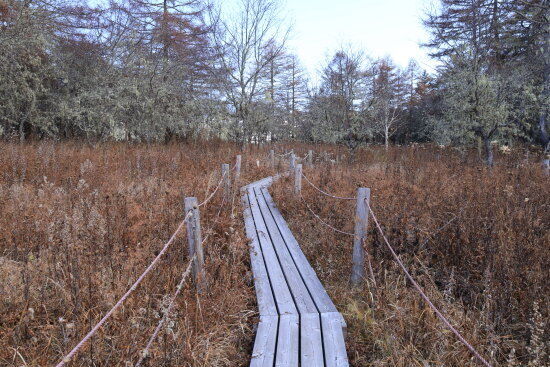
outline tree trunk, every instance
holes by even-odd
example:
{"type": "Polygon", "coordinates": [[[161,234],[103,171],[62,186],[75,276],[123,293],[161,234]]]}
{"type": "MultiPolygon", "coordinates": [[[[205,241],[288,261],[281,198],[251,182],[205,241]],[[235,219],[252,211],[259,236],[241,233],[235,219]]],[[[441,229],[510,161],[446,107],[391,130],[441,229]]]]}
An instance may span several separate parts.
{"type": "MultiPolygon", "coordinates": [[[[543,52],[543,80],[542,101],[547,102],[550,98],[550,38],[549,40],[550,33],[547,26],[545,32],[543,32],[544,42],[542,50],[543,52]]],[[[540,139],[543,146],[545,156],[543,158],[543,163],[547,168],[548,159],[547,155],[550,148],[550,135],[548,131],[548,114],[550,109],[546,103],[543,103],[540,110],[539,123],[539,127],[540,139]]]]}
{"type": "Polygon", "coordinates": [[[484,141],[485,150],[486,154],[486,162],[487,166],[492,167],[493,167],[494,163],[493,150],[491,144],[490,138],[487,137],[483,139],[484,141]]]}
{"type": "Polygon", "coordinates": [[[24,128],[25,120],[22,120],[19,125],[19,139],[22,144],[25,140],[25,133],[24,128]]]}
{"type": "Polygon", "coordinates": [[[389,129],[387,125],[388,124],[386,124],[384,132],[385,144],[385,150],[387,151],[389,148],[389,129]]]}
{"type": "MultiPolygon", "coordinates": [[[[542,101],[548,101],[550,98],[550,48],[548,44],[550,41],[546,40],[544,47],[544,53],[543,60],[544,58],[543,77],[543,88],[541,98],[542,101]]],[[[539,118],[539,129],[540,139],[544,149],[547,150],[550,142],[550,136],[548,130],[548,115],[549,107],[545,104],[541,106],[539,118]]]]}

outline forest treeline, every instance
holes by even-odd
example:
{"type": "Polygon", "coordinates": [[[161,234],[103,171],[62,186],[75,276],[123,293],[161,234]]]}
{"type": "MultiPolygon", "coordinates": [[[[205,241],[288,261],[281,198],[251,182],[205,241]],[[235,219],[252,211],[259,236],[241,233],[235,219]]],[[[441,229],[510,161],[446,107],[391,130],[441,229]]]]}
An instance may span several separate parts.
{"type": "Polygon", "coordinates": [[[4,139],[53,138],[77,138],[94,140],[165,141],[173,139],[218,138],[244,143],[284,140],[343,143],[352,148],[367,143],[433,142],[437,144],[484,147],[489,164],[494,141],[504,145],[521,142],[538,145],[547,150],[549,141],[550,49],[549,0],[441,0],[437,9],[426,15],[423,22],[432,34],[426,46],[438,61],[437,70],[423,70],[414,60],[405,68],[398,67],[390,58],[374,59],[362,50],[346,46],[332,53],[312,85],[298,58],[285,44],[292,33],[276,0],[239,0],[235,9],[199,0],[114,0],[92,3],[76,0],[0,0],[0,134],[4,139]]]}

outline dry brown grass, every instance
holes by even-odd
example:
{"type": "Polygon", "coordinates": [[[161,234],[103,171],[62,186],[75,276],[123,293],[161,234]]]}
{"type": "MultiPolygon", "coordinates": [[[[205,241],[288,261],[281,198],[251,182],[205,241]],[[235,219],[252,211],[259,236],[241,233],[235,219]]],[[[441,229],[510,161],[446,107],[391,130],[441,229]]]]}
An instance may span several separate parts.
{"type": "MultiPolygon", "coordinates": [[[[218,182],[221,162],[233,163],[238,150],[229,144],[149,146],[114,144],[90,146],[75,143],[55,144],[45,142],[21,146],[4,143],[0,145],[0,260],[0,365],[17,366],[47,366],[56,364],[118,299],[152,260],[183,218],[183,197],[195,196],[203,200],[218,182]]],[[[224,205],[217,224],[214,220],[222,203],[218,194],[201,212],[203,231],[211,230],[205,247],[209,285],[208,292],[197,297],[192,284],[186,285],[167,329],[155,344],[149,365],[203,366],[234,366],[248,364],[253,336],[253,318],[256,312],[255,299],[248,266],[248,254],[237,195],[233,205],[224,205]]],[[[176,284],[187,263],[185,233],[183,231],[156,268],[71,365],[76,366],[132,366],[160,318],[163,301],[174,292],[176,284]]],[[[255,162],[249,158],[243,180],[251,180],[265,173],[251,168],[255,162]]]]}
{"type": "MultiPolygon", "coordinates": [[[[550,291],[548,280],[550,231],[550,185],[538,162],[525,162],[523,154],[498,157],[499,165],[490,171],[482,166],[475,154],[462,155],[453,150],[424,147],[393,148],[387,155],[381,148],[357,151],[353,160],[348,153],[341,164],[320,163],[312,169],[306,168],[304,173],[321,187],[340,196],[354,196],[358,187],[371,187],[371,205],[391,242],[411,271],[433,300],[476,347],[496,365],[506,364],[512,351],[522,365],[546,365],[549,327],[547,322],[550,291]],[[540,311],[539,322],[533,321],[536,305],[540,311]],[[533,328],[538,322],[538,336],[533,328]]],[[[370,281],[363,287],[354,289],[349,286],[352,239],[330,230],[310,215],[302,202],[290,195],[291,179],[287,178],[274,185],[274,196],[303,249],[348,322],[348,352],[353,366],[476,366],[469,353],[426,306],[398,268],[370,219],[367,247],[371,252],[377,287],[370,281]]],[[[312,209],[336,228],[353,233],[354,202],[335,200],[322,196],[303,181],[303,196],[312,209]]],[[[338,150],[332,147],[333,161],[338,150]]]]}
{"type": "MultiPolygon", "coordinates": [[[[0,366],[53,366],[105,313],[152,260],[183,217],[183,197],[196,196],[202,201],[218,182],[220,163],[233,163],[238,150],[228,143],[148,145],[56,143],[45,142],[22,145],[0,143],[0,366]]],[[[353,162],[349,154],[338,164],[320,162],[304,172],[322,187],[341,195],[353,196],[357,187],[371,187],[371,203],[392,243],[432,299],[476,347],[496,365],[544,365],[547,361],[548,335],[549,184],[536,162],[523,162],[522,157],[497,157],[500,164],[491,171],[478,164],[476,157],[427,147],[393,148],[387,155],[381,148],[357,151],[353,162]]],[[[441,324],[405,280],[371,225],[367,244],[372,254],[377,288],[370,283],[356,290],[349,287],[351,240],[335,234],[313,219],[300,201],[288,195],[290,179],[283,179],[273,187],[274,197],[325,286],[348,321],[348,352],[353,366],[475,366],[471,356],[441,324]]],[[[219,195],[201,212],[203,229],[211,233],[205,246],[209,291],[197,297],[193,284],[187,284],[166,329],[154,345],[149,365],[184,366],[247,366],[253,342],[256,307],[238,192],[231,205],[225,205],[215,221],[222,202],[219,195]]],[[[71,365],[76,366],[132,366],[157,323],[166,297],[172,294],[187,261],[183,232],[159,265],[71,365]]],[[[304,182],[304,196],[315,211],[336,227],[352,231],[353,203],[321,198],[304,182]]],[[[266,164],[266,148],[251,148],[243,157],[243,184],[274,173],[266,164]]],[[[309,148],[331,152],[333,161],[344,148],[295,144],[275,147],[279,152],[292,148],[303,156],[309,148]]]]}

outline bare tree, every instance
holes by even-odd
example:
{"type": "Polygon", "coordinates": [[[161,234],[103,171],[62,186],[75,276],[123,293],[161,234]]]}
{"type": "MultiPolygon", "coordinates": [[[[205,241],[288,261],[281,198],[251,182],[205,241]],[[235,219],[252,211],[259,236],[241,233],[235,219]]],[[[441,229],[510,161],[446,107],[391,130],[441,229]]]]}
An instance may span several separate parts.
{"type": "Polygon", "coordinates": [[[391,61],[387,59],[382,59],[377,63],[372,94],[372,110],[374,117],[375,132],[382,135],[386,149],[388,149],[391,136],[395,134],[400,121],[403,108],[402,103],[403,86],[402,81],[391,61]]]}
{"type": "Polygon", "coordinates": [[[235,138],[243,144],[253,139],[251,128],[253,122],[251,118],[251,110],[256,99],[266,92],[260,81],[266,70],[279,55],[283,52],[289,28],[284,26],[279,15],[279,4],[273,0],[241,0],[238,12],[232,16],[222,18],[220,11],[212,9],[210,13],[214,25],[213,42],[217,52],[219,65],[221,89],[232,109],[234,117],[234,126],[235,138]]]}

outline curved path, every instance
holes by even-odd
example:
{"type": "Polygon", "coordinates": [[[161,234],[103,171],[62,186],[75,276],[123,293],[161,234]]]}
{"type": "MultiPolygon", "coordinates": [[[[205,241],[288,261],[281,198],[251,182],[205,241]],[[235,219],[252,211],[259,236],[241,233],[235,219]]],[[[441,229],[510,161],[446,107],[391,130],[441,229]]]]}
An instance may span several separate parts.
{"type": "Polygon", "coordinates": [[[343,318],[334,305],[305,256],[273,200],[267,189],[279,175],[260,180],[242,188],[245,226],[250,242],[250,255],[260,315],[260,321],[258,327],[250,366],[255,367],[279,366],[292,367],[343,367],[348,365],[344,336],[346,324],[343,318]]]}

